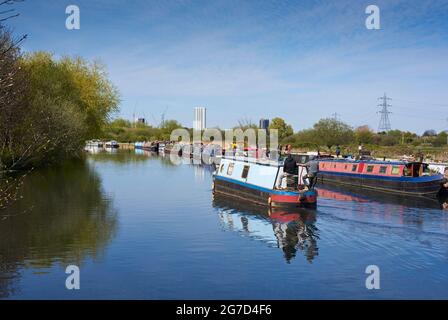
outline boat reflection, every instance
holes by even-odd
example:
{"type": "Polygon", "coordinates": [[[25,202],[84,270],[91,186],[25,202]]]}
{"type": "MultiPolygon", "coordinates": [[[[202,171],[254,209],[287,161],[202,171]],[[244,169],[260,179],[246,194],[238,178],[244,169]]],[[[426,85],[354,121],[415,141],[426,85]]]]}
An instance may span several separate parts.
{"type": "Polygon", "coordinates": [[[288,264],[295,258],[298,252],[302,252],[308,262],[312,262],[318,254],[317,240],[319,239],[319,231],[315,225],[316,219],[316,214],[315,210],[298,208],[292,212],[288,212],[283,210],[253,205],[249,203],[239,203],[228,197],[216,194],[213,199],[213,206],[218,209],[220,222],[224,230],[234,231],[279,248],[283,251],[284,258],[288,264]]]}
{"type": "Polygon", "coordinates": [[[431,208],[436,209],[441,207],[445,199],[439,198],[420,197],[412,196],[398,195],[387,193],[378,194],[378,192],[372,190],[358,188],[350,186],[340,186],[324,184],[318,184],[317,187],[319,198],[333,199],[339,201],[362,202],[375,202],[384,204],[384,203],[403,207],[426,208],[431,208]]]}

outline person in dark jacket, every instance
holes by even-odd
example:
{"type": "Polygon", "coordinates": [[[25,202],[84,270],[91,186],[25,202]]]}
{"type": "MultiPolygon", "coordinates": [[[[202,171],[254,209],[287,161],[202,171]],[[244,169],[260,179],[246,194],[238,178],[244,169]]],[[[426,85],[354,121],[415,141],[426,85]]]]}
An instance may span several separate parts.
{"type": "Polygon", "coordinates": [[[284,178],[288,177],[288,175],[295,175],[296,173],[297,167],[297,163],[295,159],[294,159],[291,154],[288,150],[287,155],[287,156],[284,161],[283,172],[280,174],[276,184],[276,187],[278,190],[281,186],[282,182],[284,178]]]}

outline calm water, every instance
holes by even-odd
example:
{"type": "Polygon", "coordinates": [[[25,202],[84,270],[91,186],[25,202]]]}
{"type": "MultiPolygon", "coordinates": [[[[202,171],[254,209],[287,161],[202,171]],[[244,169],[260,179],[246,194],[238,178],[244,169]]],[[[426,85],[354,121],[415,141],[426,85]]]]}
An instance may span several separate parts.
{"type": "Polygon", "coordinates": [[[348,190],[321,189],[318,209],[290,213],[249,206],[232,200],[213,197],[211,192],[212,168],[187,163],[177,166],[160,157],[123,151],[114,154],[102,153],[88,156],[86,162],[66,164],[62,167],[37,171],[27,178],[23,192],[24,198],[9,209],[0,213],[0,299],[93,299],[97,298],[172,299],[294,299],[321,298],[448,298],[448,213],[440,210],[437,203],[412,202],[401,198],[389,198],[376,201],[374,197],[348,190]],[[65,267],[71,264],[79,265],[81,272],[81,289],[69,291],[65,287],[65,267]],[[381,272],[381,290],[365,289],[365,267],[372,264],[377,265],[381,272]]]}

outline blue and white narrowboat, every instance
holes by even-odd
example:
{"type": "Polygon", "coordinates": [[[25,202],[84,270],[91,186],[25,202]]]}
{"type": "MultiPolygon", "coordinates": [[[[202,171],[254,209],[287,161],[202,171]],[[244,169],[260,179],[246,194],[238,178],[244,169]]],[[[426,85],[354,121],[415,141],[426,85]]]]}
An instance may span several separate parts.
{"type": "MultiPolygon", "coordinates": [[[[315,206],[317,202],[317,192],[313,189],[308,190],[301,183],[291,184],[287,185],[285,179],[278,181],[283,173],[283,162],[277,161],[244,157],[231,157],[223,156],[217,169],[214,174],[213,193],[221,194],[262,205],[273,207],[295,208],[300,207],[315,206]],[[276,188],[277,184],[282,187],[276,188]]],[[[298,169],[297,181],[302,181],[302,177],[306,174],[306,168],[301,165],[298,169]]]]}

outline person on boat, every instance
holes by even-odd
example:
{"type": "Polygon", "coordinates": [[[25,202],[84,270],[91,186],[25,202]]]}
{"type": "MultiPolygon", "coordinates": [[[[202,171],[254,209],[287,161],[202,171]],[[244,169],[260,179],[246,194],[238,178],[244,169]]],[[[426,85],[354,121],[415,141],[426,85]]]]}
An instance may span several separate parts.
{"type": "Polygon", "coordinates": [[[296,174],[297,164],[296,160],[293,158],[291,153],[289,149],[286,151],[287,155],[284,161],[283,171],[280,175],[277,181],[276,188],[279,189],[281,188],[281,185],[284,178],[288,178],[288,176],[294,175],[296,174]]]}
{"type": "MultiPolygon", "coordinates": [[[[439,199],[448,199],[448,168],[446,168],[444,172],[444,177],[442,180],[440,189],[437,195],[439,199]]],[[[446,201],[444,204],[447,203],[446,201]]]]}
{"type": "Polygon", "coordinates": [[[318,157],[312,157],[305,165],[307,169],[307,174],[304,175],[303,180],[308,179],[309,183],[308,182],[308,187],[309,189],[313,189],[317,181],[317,175],[319,171],[319,164],[318,157]]]}
{"type": "Polygon", "coordinates": [[[442,182],[442,188],[444,188],[444,190],[445,190],[447,194],[448,192],[448,168],[445,168],[443,181],[442,182]]]}
{"type": "Polygon", "coordinates": [[[340,147],[338,144],[336,147],[336,157],[339,158],[341,151],[340,147]]]}

